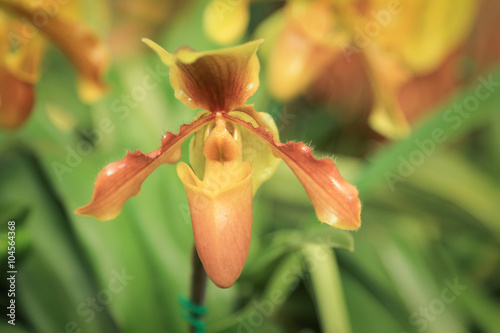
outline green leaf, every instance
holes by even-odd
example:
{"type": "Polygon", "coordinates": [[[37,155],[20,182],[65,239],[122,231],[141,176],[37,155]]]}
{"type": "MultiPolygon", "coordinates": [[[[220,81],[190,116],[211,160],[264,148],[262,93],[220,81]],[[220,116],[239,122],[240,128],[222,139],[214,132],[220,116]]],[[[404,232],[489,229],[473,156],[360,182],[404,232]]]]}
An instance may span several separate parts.
{"type": "Polygon", "coordinates": [[[468,286],[468,290],[461,295],[464,304],[470,315],[476,320],[478,324],[485,332],[494,333],[500,333],[500,328],[498,322],[500,311],[500,306],[497,300],[487,294],[483,287],[475,286],[473,282],[469,280],[468,286]]]}
{"type": "MultiPolygon", "coordinates": [[[[264,293],[257,299],[252,300],[242,309],[228,317],[213,323],[209,323],[208,327],[210,332],[224,332],[237,327],[242,331],[242,327],[250,325],[249,317],[256,314],[262,315],[266,321],[271,317],[276,314],[292,292],[297,288],[304,273],[303,264],[303,257],[296,251],[286,256],[278,265],[268,280],[264,293]]],[[[253,327],[253,329],[259,330],[259,328],[253,327]]]]}
{"type": "MultiPolygon", "coordinates": [[[[38,161],[31,152],[25,149],[17,149],[4,152],[0,156],[0,198],[7,198],[29,208],[30,213],[21,227],[31,234],[30,246],[32,250],[28,252],[22,261],[15,261],[18,272],[16,283],[16,303],[20,304],[19,309],[29,321],[28,325],[41,332],[59,331],[64,329],[68,322],[80,323],[82,328],[96,332],[117,332],[117,325],[110,313],[108,307],[102,307],[100,312],[95,312],[91,322],[85,322],[77,309],[89,297],[95,297],[100,290],[87,258],[83,253],[66,212],[43,172],[38,161]]],[[[16,243],[23,241],[20,236],[16,243]]]]}
{"type": "Polygon", "coordinates": [[[291,229],[281,230],[263,236],[263,240],[261,244],[261,248],[258,255],[254,255],[247,263],[247,267],[245,274],[258,276],[264,269],[275,262],[279,258],[284,255],[300,249],[305,244],[317,244],[332,248],[336,248],[346,250],[351,252],[354,251],[354,241],[352,232],[336,229],[324,224],[316,223],[315,227],[312,221],[307,229],[291,229]],[[272,239],[266,244],[267,238],[272,239]]]}
{"type": "Polygon", "coordinates": [[[464,158],[457,154],[440,152],[429,159],[425,165],[415,171],[415,174],[408,179],[411,185],[420,189],[440,196],[465,210],[482,222],[491,230],[500,235],[500,222],[497,217],[500,216],[500,191],[495,185],[493,180],[489,178],[475,166],[464,158]]]}
{"type": "Polygon", "coordinates": [[[310,275],[319,316],[323,333],[324,332],[351,333],[348,315],[345,304],[342,285],[336,259],[331,249],[325,245],[313,244],[303,245],[302,252],[308,266],[308,271],[310,275]]]}

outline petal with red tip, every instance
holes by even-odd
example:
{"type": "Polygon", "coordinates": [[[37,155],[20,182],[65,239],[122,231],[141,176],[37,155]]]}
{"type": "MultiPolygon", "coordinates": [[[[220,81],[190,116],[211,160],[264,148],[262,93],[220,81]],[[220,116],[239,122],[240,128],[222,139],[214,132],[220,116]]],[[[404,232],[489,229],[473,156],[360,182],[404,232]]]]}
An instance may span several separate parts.
{"type": "Polygon", "coordinates": [[[201,108],[212,112],[219,111],[224,111],[228,112],[245,103],[255,92],[259,85],[258,75],[260,67],[256,52],[261,40],[253,41],[239,46],[210,51],[198,52],[185,47],[171,55],[157,44],[147,39],[142,40],[156,52],[164,64],[170,67],[170,82],[175,91],[175,96],[192,109],[201,108]]]}
{"type": "Polygon", "coordinates": [[[360,227],[360,213],[361,207],[357,189],[352,185],[342,178],[334,162],[328,158],[318,159],[313,156],[311,149],[303,143],[298,143],[290,141],[285,144],[278,142],[273,139],[272,133],[265,131],[263,127],[256,128],[251,124],[234,117],[225,114],[224,117],[233,122],[252,131],[271,147],[275,155],[283,159],[295,174],[305,189],[315,209],[318,219],[323,222],[340,229],[350,230],[354,230],[360,227]]]}
{"type": "Polygon", "coordinates": [[[347,36],[338,26],[333,14],[333,1],[289,1],[283,8],[282,22],[270,22],[282,30],[275,34],[275,39],[269,54],[267,77],[271,94],[276,98],[283,101],[289,101],[301,93],[315,80],[329,62],[340,54],[340,46],[347,41],[347,36]]]}
{"type": "Polygon", "coordinates": [[[164,163],[176,163],[180,157],[182,142],[204,125],[215,117],[214,115],[209,115],[188,125],[182,125],[178,134],[166,133],[162,139],[162,146],[150,153],[146,154],[139,151],[129,153],[121,160],[107,165],[99,174],[96,181],[92,201],[85,206],[79,208],[74,212],[78,214],[91,216],[102,221],[113,219],[119,214],[125,202],[131,197],[139,194],[142,183],[158,166],[164,163]]]}

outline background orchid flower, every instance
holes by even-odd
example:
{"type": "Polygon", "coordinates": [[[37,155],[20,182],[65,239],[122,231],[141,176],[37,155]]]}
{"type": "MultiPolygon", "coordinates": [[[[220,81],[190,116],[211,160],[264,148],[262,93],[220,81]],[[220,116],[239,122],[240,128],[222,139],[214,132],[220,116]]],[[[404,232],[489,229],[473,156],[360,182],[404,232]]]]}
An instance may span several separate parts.
{"type": "MultiPolygon", "coordinates": [[[[410,130],[410,126],[398,100],[402,86],[412,78],[436,70],[455,49],[471,29],[477,6],[475,1],[467,0],[457,7],[454,1],[449,0],[436,2],[431,0],[402,3],[385,0],[356,1],[304,0],[290,0],[257,27],[255,34],[269,42],[262,50],[268,65],[267,76],[270,91],[276,99],[287,102],[301,94],[323,75],[332,73],[327,70],[335,60],[345,57],[349,59],[344,71],[350,71],[350,57],[361,55],[374,97],[374,102],[369,120],[371,127],[384,136],[395,139],[406,136],[410,130]]],[[[248,21],[248,1],[239,1],[234,4],[219,0],[214,0],[206,7],[204,25],[207,36],[220,43],[227,44],[240,38],[246,30],[239,26],[248,21]],[[237,29],[228,29],[226,25],[239,18],[237,29]]]]}
{"type": "Polygon", "coordinates": [[[380,133],[390,138],[400,138],[406,136],[410,129],[409,123],[404,114],[398,99],[402,86],[413,77],[434,71],[445,61],[447,56],[455,50],[471,29],[477,8],[477,1],[464,1],[457,7],[453,1],[426,1],[410,2],[394,7],[387,0],[373,0],[368,2],[368,9],[352,11],[351,34],[352,38],[351,45],[345,52],[361,52],[367,68],[367,73],[372,85],[375,101],[369,121],[372,127],[380,133]],[[378,13],[375,18],[381,27],[381,32],[372,36],[366,32],[367,25],[374,20],[373,13],[378,13]],[[364,27],[364,35],[360,35],[356,27],[364,27]]]}
{"type": "MultiPolygon", "coordinates": [[[[475,13],[475,1],[466,1],[459,8],[455,8],[453,1],[427,1],[411,2],[394,6],[391,1],[381,0],[368,1],[362,6],[355,1],[340,2],[336,4],[330,1],[317,0],[315,1],[289,1],[283,10],[283,25],[268,56],[270,70],[268,74],[271,92],[278,98],[285,101],[295,97],[311,84],[326,68],[335,59],[359,54],[363,58],[374,96],[374,103],[369,121],[371,126],[377,131],[387,137],[397,139],[407,135],[410,129],[409,124],[399,104],[398,95],[403,84],[407,82],[414,76],[435,70],[456,47],[470,29],[475,13]],[[331,51],[323,57],[317,57],[323,53],[314,50],[332,39],[332,35],[337,37],[337,44],[329,43],[337,52],[331,51]],[[328,27],[318,38],[309,31],[320,31],[312,27],[323,21],[323,26],[328,27]],[[292,52],[293,44],[302,45],[300,52],[292,52]],[[307,73],[305,64],[311,64],[314,75],[307,73]],[[280,64],[282,69],[278,72],[273,64],[280,64]],[[452,7],[457,12],[452,16],[448,15],[452,7]],[[297,73],[294,77],[284,73],[297,73]],[[295,89],[288,89],[288,87],[300,87],[295,89]]],[[[268,34],[272,25],[280,26],[269,18],[269,22],[264,22],[261,36],[268,34]]]]}
{"type": "Polygon", "coordinates": [[[54,42],[73,64],[79,75],[79,93],[82,100],[88,103],[95,101],[107,90],[103,80],[103,73],[107,65],[108,59],[107,50],[95,34],[80,22],[81,12],[77,1],[62,4],[52,1],[38,1],[24,0],[20,1],[6,0],[0,0],[0,20],[1,31],[0,62],[0,126],[9,129],[17,128],[23,124],[29,115],[34,103],[34,85],[38,80],[39,64],[45,49],[45,37],[54,42]]]}
{"type": "Polygon", "coordinates": [[[20,28],[5,18],[4,14],[0,12],[0,125],[2,128],[11,129],[18,127],[29,117],[34,103],[35,96],[34,87],[39,75],[38,70],[40,58],[43,51],[44,43],[39,37],[35,37],[31,42],[18,48],[17,52],[11,52],[9,48],[8,40],[8,31],[15,31],[20,28]]]}
{"type": "Polygon", "coordinates": [[[142,183],[159,165],[177,163],[181,154],[181,145],[189,137],[194,134],[190,144],[190,166],[182,162],[177,164],[177,172],[186,190],[191,216],[195,244],[200,258],[208,275],[216,285],[223,288],[231,286],[239,276],[246,260],[250,244],[252,223],[252,197],[262,182],[272,176],[281,159],[290,167],[304,187],[314,207],[319,220],[339,229],[354,230],[360,226],[360,205],[357,189],[342,178],[333,161],[327,158],[319,159],[314,157],[310,148],[301,142],[280,143],[276,126],[271,116],[265,113],[255,111],[253,105],[244,105],[259,86],[258,74],[260,67],[256,52],[261,41],[255,41],[239,46],[213,51],[197,52],[185,47],[172,55],[150,40],[144,40],[159,56],[164,64],[170,67],[170,81],[177,98],[192,109],[200,108],[204,110],[190,124],[182,126],[177,134],[168,133],[163,136],[161,147],[148,154],[137,151],[126,155],[124,159],[107,165],[98,175],[92,200],[89,204],[76,210],[77,214],[89,215],[101,220],[113,220],[120,212],[123,205],[129,198],[138,194],[142,183]]]}
{"type": "Polygon", "coordinates": [[[249,8],[250,0],[229,1],[213,0],[208,3],[208,4],[204,12],[203,19],[203,26],[205,34],[211,39],[220,44],[229,44],[238,40],[246,32],[250,17],[249,8]]]}

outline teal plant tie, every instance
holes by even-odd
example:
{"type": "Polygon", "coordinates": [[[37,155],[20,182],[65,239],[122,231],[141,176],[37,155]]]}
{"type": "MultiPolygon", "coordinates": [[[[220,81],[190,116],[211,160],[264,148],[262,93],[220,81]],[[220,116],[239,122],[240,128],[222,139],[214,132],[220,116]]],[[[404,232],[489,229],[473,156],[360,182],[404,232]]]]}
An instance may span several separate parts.
{"type": "Polygon", "coordinates": [[[181,315],[191,326],[195,328],[196,333],[205,333],[205,323],[199,318],[206,314],[208,309],[204,306],[197,305],[193,303],[188,299],[183,297],[184,296],[179,296],[179,302],[181,306],[181,315]]]}

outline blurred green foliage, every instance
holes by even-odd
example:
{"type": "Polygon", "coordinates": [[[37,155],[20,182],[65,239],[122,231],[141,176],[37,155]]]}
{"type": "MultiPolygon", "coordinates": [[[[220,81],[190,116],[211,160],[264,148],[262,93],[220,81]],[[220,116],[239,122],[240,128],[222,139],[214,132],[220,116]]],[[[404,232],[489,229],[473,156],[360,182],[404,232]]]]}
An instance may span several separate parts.
{"type": "MultiPolygon", "coordinates": [[[[206,327],[212,332],[437,332],[500,332],[500,104],[500,93],[496,91],[454,129],[443,115],[449,107],[471,95],[478,83],[474,81],[416,125],[410,137],[398,142],[351,140],[357,133],[347,133],[336,116],[320,105],[297,109],[309,103],[301,98],[288,107],[270,99],[264,82],[252,101],[258,110],[268,112],[275,118],[284,139],[299,139],[311,142],[318,156],[335,154],[335,161],[344,177],[358,186],[362,200],[362,229],[353,233],[339,231],[319,223],[300,183],[283,164],[254,198],[254,227],[250,254],[242,275],[235,286],[225,291],[208,282],[206,327]],[[402,160],[410,161],[415,150],[424,156],[421,163],[411,164],[406,176],[401,175],[402,160]],[[430,141],[436,128],[447,138],[441,142],[430,141]],[[366,147],[377,147],[362,154],[366,147]],[[428,142],[425,149],[417,143],[428,142]]],[[[90,199],[96,174],[103,166],[122,157],[126,150],[152,151],[165,131],[174,131],[196,115],[175,98],[166,76],[160,73],[157,88],[148,91],[144,99],[131,103],[123,99],[152,71],[164,71],[155,55],[145,49],[136,55],[112,61],[108,79],[112,91],[101,101],[88,107],[77,99],[74,74],[60,53],[52,48],[44,64],[42,79],[37,86],[37,102],[32,118],[17,132],[0,132],[0,242],[2,267],[6,267],[6,221],[16,220],[17,308],[16,326],[8,325],[5,315],[0,323],[0,332],[186,332],[187,328],[177,296],[188,296],[192,234],[185,191],[172,166],[162,166],[144,184],[140,195],[129,200],[120,216],[111,222],[102,223],[71,213],[90,199]],[[72,126],[58,126],[54,114],[72,126]]],[[[203,36],[200,20],[204,2],[189,3],[162,32],[160,42],[168,51],[185,44],[199,50],[216,47],[203,36]]],[[[270,8],[265,6],[260,13],[256,3],[252,8],[251,30],[256,19],[270,8]]],[[[5,310],[8,285],[2,280],[0,299],[5,310]]],[[[500,70],[492,71],[494,81],[500,82],[500,70]]]]}

